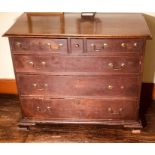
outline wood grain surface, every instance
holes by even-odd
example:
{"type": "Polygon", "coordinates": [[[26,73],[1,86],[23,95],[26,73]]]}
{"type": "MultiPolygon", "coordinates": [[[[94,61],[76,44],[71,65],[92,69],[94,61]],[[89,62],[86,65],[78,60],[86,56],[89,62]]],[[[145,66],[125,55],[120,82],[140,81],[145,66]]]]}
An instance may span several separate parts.
{"type": "Polygon", "coordinates": [[[81,18],[81,13],[62,13],[58,14],[54,13],[24,13],[8,31],[3,35],[9,37],[10,44],[16,78],[21,102],[23,118],[20,125],[27,126],[39,123],[54,123],[54,118],[60,121],[55,121],[63,124],[65,122],[78,124],[88,122],[95,124],[100,124],[121,125],[125,127],[136,128],[142,128],[141,123],[139,120],[139,100],[141,87],[144,52],[146,40],[151,37],[149,30],[142,14],[121,13],[97,13],[93,19],[81,18]],[[42,122],[37,120],[38,118],[42,118],[42,122]],[[33,97],[32,101],[28,97],[33,97]],[[30,118],[34,118],[33,122],[30,118]],[[43,98],[43,103],[40,98],[43,98]]]}
{"type": "Polygon", "coordinates": [[[120,37],[130,38],[141,37],[145,37],[150,38],[150,33],[143,16],[142,14],[134,13],[96,13],[95,18],[94,20],[85,20],[81,19],[81,14],[79,13],[68,13],[60,14],[60,16],[56,16],[52,14],[52,11],[51,14],[47,15],[44,14],[36,15],[35,14],[30,18],[29,14],[25,13],[22,15],[20,17],[16,22],[4,35],[5,36],[20,36],[18,37],[25,36],[52,36],[57,37],[72,36],[81,37],[79,36],[104,37],[113,37],[111,38],[120,37]]]}
{"type": "Polygon", "coordinates": [[[112,126],[92,125],[79,125],[81,124],[73,125],[61,125],[63,124],[55,125],[57,124],[51,125],[36,125],[38,126],[31,128],[34,130],[25,131],[27,130],[22,130],[18,127],[18,123],[21,117],[20,113],[19,102],[18,96],[10,95],[0,95],[0,142],[6,143],[7,142],[13,143],[17,142],[22,143],[30,143],[34,142],[45,143],[71,143],[69,142],[76,143],[74,142],[83,143],[96,143],[100,142],[101,143],[110,142],[119,143],[117,142],[132,143],[136,143],[143,142],[141,143],[155,142],[155,112],[154,114],[155,108],[155,103],[147,102],[149,101],[141,102],[142,104],[151,105],[147,108],[145,108],[145,113],[143,113],[143,115],[145,114],[145,117],[147,124],[144,128],[140,134],[132,134],[130,130],[112,126]]]}

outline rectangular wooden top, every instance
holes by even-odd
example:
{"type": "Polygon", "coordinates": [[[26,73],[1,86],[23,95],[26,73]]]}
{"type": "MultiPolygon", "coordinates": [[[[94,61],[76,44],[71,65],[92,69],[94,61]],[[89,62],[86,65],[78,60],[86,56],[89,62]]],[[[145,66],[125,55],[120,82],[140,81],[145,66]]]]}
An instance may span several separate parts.
{"type": "Polygon", "coordinates": [[[15,23],[4,35],[4,36],[13,37],[44,37],[42,36],[49,37],[55,37],[59,38],[68,37],[96,37],[113,38],[117,38],[121,37],[126,38],[133,38],[137,37],[150,38],[151,36],[149,29],[142,14],[134,13],[96,13],[95,18],[93,19],[82,19],[81,17],[81,13],[54,13],[50,12],[52,13],[25,13],[20,16],[15,23]]]}

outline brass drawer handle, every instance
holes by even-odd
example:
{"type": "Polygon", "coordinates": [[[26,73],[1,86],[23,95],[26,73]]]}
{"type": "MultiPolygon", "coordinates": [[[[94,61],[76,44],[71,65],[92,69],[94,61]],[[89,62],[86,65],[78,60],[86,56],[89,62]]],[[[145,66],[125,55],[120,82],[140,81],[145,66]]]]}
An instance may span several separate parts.
{"type": "Polygon", "coordinates": [[[43,86],[39,84],[35,83],[34,83],[31,85],[35,88],[37,88],[37,90],[43,90],[48,87],[48,84],[47,83],[43,84],[43,86]],[[40,88],[43,87],[45,88],[40,88]]]}
{"type": "MultiPolygon", "coordinates": [[[[34,65],[34,62],[32,61],[27,62],[33,67],[35,67],[35,69],[40,70],[41,69],[40,66],[34,65]]],[[[41,63],[42,66],[45,66],[46,64],[45,60],[44,62],[43,60],[41,63]]]]}
{"type": "Polygon", "coordinates": [[[124,68],[126,66],[124,62],[121,63],[119,67],[116,67],[113,63],[109,62],[111,63],[108,63],[108,66],[114,70],[120,70],[124,68]]]}
{"type": "Polygon", "coordinates": [[[108,89],[110,90],[114,88],[113,87],[112,85],[108,85],[108,89]]]}
{"type": "Polygon", "coordinates": [[[63,47],[63,44],[61,43],[58,44],[59,47],[63,47]]]}
{"type": "MultiPolygon", "coordinates": [[[[124,47],[130,47],[128,46],[132,47],[132,44],[128,44],[123,42],[122,44],[121,42],[121,46],[124,47]]],[[[136,42],[134,42],[133,45],[133,47],[137,47],[138,43],[136,42]]]]}
{"type": "Polygon", "coordinates": [[[48,84],[46,83],[45,82],[44,87],[48,87],[48,84]]]}
{"type": "Polygon", "coordinates": [[[108,47],[108,44],[107,43],[103,43],[103,46],[99,49],[95,47],[97,46],[93,43],[92,42],[91,47],[93,47],[93,49],[95,52],[99,52],[103,50],[107,45],[108,47]]]}
{"type": "Polygon", "coordinates": [[[112,68],[113,68],[114,64],[113,66],[113,63],[109,62],[111,63],[108,63],[108,66],[112,68]]]}
{"type": "Polygon", "coordinates": [[[105,48],[107,46],[109,45],[106,43],[103,44],[105,48]]]}
{"type": "Polygon", "coordinates": [[[47,106],[45,111],[51,112],[51,107],[49,106],[47,106]]]}
{"type": "Polygon", "coordinates": [[[34,86],[32,87],[37,87],[37,84],[35,83],[31,84],[34,86]]]}
{"type": "Polygon", "coordinates": [[[34,62],[32,61],[27,62],[33,67],[34,67],[34,62]]]}
{"type": "Polygon", "coordinates": [[[99,52],[103,49],[97,49],[95,44],[91,44],[91,46],[92,46],[94,51],[97,52],[99,52]]]}
{"type": "Polygon", "coordinates": [[[47,109],[51,109],[51,107],[47,106],[47,109]]]}
{"type": "Polygon", "coordinates": [[[36,110],[39,112],[41,112],[41,108],[38,106],[37,105],[36,110]]]}
{"type": "Polygon", "coordinates": [[[124,67],[125,65],[125,63],[121,63],[121,67],[124,67]]]}
{"type": "Polygon", "coordinates": [[[109,112],[114,115],[120,115],[123,110],[123,108],[119,108],[119,110],[117,112],[115,111],[110,107],[108,108],[108,112],[109,112]]]}
{"type": "MultiPolygon", "coordinates": [[[[113,86],[112,85],[108,85],[108,89],[111,90],[113,89],[113,86]]],[[[122,86],[121,84],[120,89],[122,89],[123,91],[124,87],[123,84],[122,86]]]]}
{"type": "Polygon", "coordinates": [[[121,43],[122,48],[123,47],[126,47],[126,43],[121,43]]]}
{"type": "MultiPolygon", "coordinates": [[[[108,43],[103,43],[104,48],[106,46],[108,46],[108,43]]],[[[93,47],[96,46],[94,43],[89,44],[93,47]]]]}
{"type": "Polygon", "coordinates": [[[20,42],[16,42],[16,46],[19,48],[21,48],[21,44],[22,45],[20,42]]]}
{"type": "Polygon", "coordinates": [[[49,106],[48,105],[45,109],[44,107],[41,111],[41,107],[37,106],[36,108],[37,112],[42,112],[40,111],[45,112],[51,112],[51,107],[49,106]]]}
{"type": "Polygon", "coordinates": [[[44,66],[47,64],[45,63],[47,62],[43,61],[40,63],[44,66]]]}
{"type": "Polygon", "coordinates": [[[56,44],[47,43],[47,44],[50,49],[57,50],[61,48],[62,46],[63,48],[63,44],[62,43],[56,44]]]}
{"type": "Polygon", "coordinates": [[[51,43],[47,43],[48,46],[51,50],[52,46],[51,43]]]}
{"type": "Polygon", "coordinates": [[[41,88],[39,84],[35,83],[34,83],[31,85],[35,88],[37,89],[35,90],[43,90],[45,89],[41,88]]]}
{"type": "Polygon", "coordinates": [[[29,61],[28,63],[37,70],[40,70],[41,69],[41,65],[44,67],[46,66],[46,62],[44,61],[41,62],[41,64],[42,65],[33,64],[35,63],[33,61],[29,61]]]}

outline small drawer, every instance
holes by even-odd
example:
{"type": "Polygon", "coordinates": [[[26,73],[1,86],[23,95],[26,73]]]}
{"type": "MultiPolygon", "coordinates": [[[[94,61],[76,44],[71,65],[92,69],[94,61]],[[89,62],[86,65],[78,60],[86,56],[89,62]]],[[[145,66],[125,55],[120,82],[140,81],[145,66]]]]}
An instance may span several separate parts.
{"type": "Polygon", "coordinates": [[[75,55],[74,54],[76,55],[77,53],[77,55],[83,53],[84,49],[83,50],[84,46],[83,43],[83,39],[71,39],[71,54],[75,55]]]}
{"type": "Polygon", "coordinates": [[[19,75],[17,77],[19,84],[21,95],[47,95],[57,97],[78,96],[96,96],[101,97],[99,96],[108,97],[132,97],[137,98],[139,95],[140,78],[136,76],[126,75],[122,76],[116,75],[92,76],[69,76],[37,75],[19,75]]]}
{"type": "Polygon", "coordinates": [[[67,39],[50,39],[28,38],[10,38],[10,43],[12,52],[21,52],[19,53],[26,52],[45,52],[62,53],[67,53],[67,39]]]}
{"type": "Polygon", "coordinates": [[[111,54],[110,52],[114,53],[117,52],[115,53],[124,52],[140,52],[140,54],[143,50],[144,45],[144,41],[139,39],[87,39],[87,52],[91,54],[111,54]]]}
{"type": "Polygon", "coordinates": [[[36,73],[45,72],[52,72],[56,74],[78,73],[84,74],[82,73],[96,74],[100,74],[107,73],[111,74],[116,73],[140,73],[141,71],[141,61],[136,57],[122,57],[124,56],[118,57],[105,57],[83,56],[79,57],[73,56],[66,57],[60,56],[42,55],[44,56],[32,55],[24,55],[14,54],[13,56],[14,64],[16,72],[38,72],[36,73]]]}
{"type": "Polygon", "coordinates": [[[125,100],[125,101],[121,100],[117,100],[93,99],[49,99],[38,98],[40,99],[34,98],[22,98],[21,100],[21,104],[22,110],[24,117],[28,118],[48,120],[54,120],[58,119],[69,120],[73,120],[71,121],[78,119],[78,121],[83,120],[87,121],[91,119],[116,120],[133,120],[137,119],[138,115],[138,105],[136,101],[125,100]]]}

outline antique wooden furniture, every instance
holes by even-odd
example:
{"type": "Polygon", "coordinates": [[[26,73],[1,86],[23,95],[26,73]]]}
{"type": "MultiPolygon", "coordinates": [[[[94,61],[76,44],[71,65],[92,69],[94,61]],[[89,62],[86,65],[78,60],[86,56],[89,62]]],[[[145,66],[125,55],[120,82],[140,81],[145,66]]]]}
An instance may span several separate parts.
{"type": "Polygon", "coordinates": [[[151,38],[149,30],[142,14],[118,13],[96,13],[94,19],[81,18],[81,13],[67,13],[61,14],[61,18],[51,13],[33,15],[31,19],[25,12],[8,31],[3,35],[9,37],[12,56],[18,89],[21,103],[22,117],[20,124],[25,126],[34,125],[38,123],[76,123],[93,124],[120,125],[134,129],[142,127],[139,116],[139,101],[141,88],[143,65],[144,53],[146,40],[151,38]]]}

